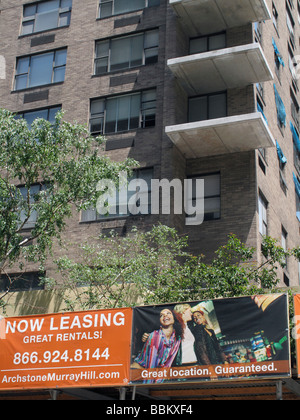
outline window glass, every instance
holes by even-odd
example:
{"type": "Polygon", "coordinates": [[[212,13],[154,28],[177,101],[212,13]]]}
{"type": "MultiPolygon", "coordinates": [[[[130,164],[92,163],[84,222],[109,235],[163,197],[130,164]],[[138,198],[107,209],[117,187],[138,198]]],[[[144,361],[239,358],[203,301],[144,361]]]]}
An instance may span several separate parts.
{"type": "Polygon", "coordinates": [[[15,89],[18,90],[26,89],[27,87],[27,74],[25,75],[17,76],[16,79],[15,89]]]}
{"type": "Polygon", "coordinates": [[[209,44],[208,46],[210,51],[212,50],[216,50],[225,48],[226,46],[226,37],[225,33],[220,34],[209,36],[209,44]]]}
{"type": "Polygon", "coordinates": [[[58,21],[58,10],[56,10],[49,12],[45,13],[41,13],[37,14],[35,24],[35,32],[44,31],[53,28],[57,27],[58,21]]]}
{"type": "Polygon", "coordinates": [[[109,133],[117,131],[116,130],[117,108],[117,99],[111,99],[107,101],[106,106],[106,118],[105,129],[105,133],[109,133]]]}
{"type": "Polygon", "coordinates": [[[141,9],[145,7],[145,0],[114,0],[114,14],[120,14],[130,12],[132,11],[141,9]]]}
{"type": "Polygon", "coordinates": [[[190,122],[201,121],[209,119],[219,118],[227,116],[227,96],[226,92],[222,92],[224,93],[207,95],[189,99],[189,113],[188,117],[190,122]]]}
{"type": "Polygon", "coordinates": [[[130,67],[142,66],[143,62],[143,57],[144,39],[144,35],[140,35],[131,38],[131,54],[130,67]]]}
{"type": "Polygon", "coordinates": [[[126,96],[128,97],[123,97],[118,99],[117,108],[118,106],[117,119],[117,130],[115,131],[124,131],[129,129],[129,120],[131,109],[130,105],[131,103],[130,98],[131,100],[130,96],[126,96]]]}
{"type": "Polygon", "coordinates": [[[15,90],[26,89],[24,88],[39,86],[64,81],[65,75],[65,68],[67,49],[51,52],[18,59],[17,64],[15,80],[15,90]]]}
{"type": "Polygon", "coordinates": [[[207,113],[207,98],[208,97],[204,96],[203,97],[195,98],[190,99],[189,104],[189,122],[192,122],[206,120],[208,116],[207,113]]]}
{"type": "Polygon", "coordinates": [[[137,93],[104,99],[91,100],[90,123],[90,129],[91,133],[109,133],[120,132],[138,128],[141,127],[143,128],[153,126],[155,125],[156,103],[156,94],[155,90],[154,90],[137,93]]]}
{"type": "Polygon", "coordinates": [[[160,4],[160,0],[100,0],[100,11],[99,9],[100,18],[104,18],[115,15],[132,12],[136,10],[140,10],[146,7],[158,6],[160,4]]]}
{"type": "Polygon", "coordinates": [[[65,49],[63,50],[57,50],[55,53],[55,66],[62,66],[66,64],[66,51],[65,49]]]}
{"type": "Polygon", "coordinates": [[[128,68],[130,63],[130,59],[131,47],[129,40],[129,38],[124,38],[126,39],[119,39],[115,40],[112,42],[111,53],[111,57],[110,62],[112,71],[117,70],[124,68],[128,68]]]}
{"type": "Polygon", "coordinates": [[[17,70],[17,74],[27,73],[28,71],[30,59],[29,57],[24,57],[26,58],[20,58],[18,61],[17,70]]]}
{"type": "Polygon", "coordinates": [[[30,65],[29,86],[31,87],[48,84],[50,84],[52,80],[53,53],[54,52],[40,55],[32,56],[30,65]]]}
{"type": "Polygon", "coordinates": [[[95,74],[98,75],[111,71],[116,71],[128,68],[131,68],[157,62],[158,54],[158,30],[155,30],[131,36],[97,42],[95,50],[95,74]]]}
{"type": "Polygon", "coordinates": [[[72,0],[61,0],[61,9],[70,8],[72,7],[72,0]]]}
{"type": "Polygon", "coordinates": [[[105,105],[105,101],[103,100],[95,100],[91,102],[91,112],[90,129],[91,133],[103,133],[104,115],[105,105]]]}
{"type": "Polygon", "coordinates": [[[24,17],[31,17],[33,16],[34,18],[36,11],[36,5],[29,5],[24,7],[24,17]]]}
{"type": "Polygon", "coordinates": [[[190,54],[202,53],[203,52],[207,51],[207,37],[203,37],[199,38],[193,39],[190,41],[190,54]]]}
{"type": "MultiPolygon", "coordinates": [[[[221,200],[220,193],[221,195],[220,174],[213,174],[205,175],[193,178],[193,181],[197,179],[204,179],[204,220],[215,220],[221,218],[221,200]]],[[[197,199],[201,199],[203,197],[196,197],[196,182],[193,182],[192,187],[188,192],[187,208],[190,212],[195,207],[197,199]]]]}
{"type": "Polygon", "coordinates": [[[143,92],[142,101],[142,125],[145,129],[145,127],[150,127],[155,125],[156,103],[156,91],[150,90],[152,91],[149,91],[143,92]]]}
{"type": "Polygon", "coordinates": [[[88,209],[82,212],[81,219],[82,222],[90,222],[98,220],[104,220],[108,218],[115,218],[127,216],[131,215],[130,209],[127,208],[130,203],[131,198],[134,203],[134,207],[137,207],[138,212],[137,214],[151,214],[151,181],[153,178],[153,168],[142,169],[135,171],[130,179],[128,179],[128,184],[127,186],[116,191],[116,196],[110,200],[110,204],[116,204],[116,213],[114,213],[103,215],[98,214],[95,208],[88,209]]]}
{"type": "Polygon", "coordinates": [[[29,67],[30,59],[29,57],[25,57],[27,58],[22,58],[18,60],[17,64],[16,75],[16,79],[15,90],[19,90],[27,88],[28,76],[29,67]]]}
{"type": "Polygon", "coordinates": [[[133,95],[131,98],[130,109],[130,120],[129,129],[134,129],[139,127],[140,111],[141,106],[140,99],[140,94],[136,95],[133,95]]]}
{"type": "Polygon", "coordinates": [[[222,33],[218,34],[207,36],[196,38],[190,40],[190,54],[194,54],[201,53],[209,51],[221,49],[226,47],[226,33],[222,33]]]}
{"type": "Polygon", "coordinates": [[[24,6],[23,18],[22,35],[26,34],[43,31],[63,26],[69,25],[70,23],[71,10],[72,4],[72,0],[50,0],[48,1],[42,1],[38,3],[31,5],[24,6]]]}
{"type": "Polygon", "coordinates": [[[27,21],[29,22],[25,22],[23,23],[23,27],[22,34],[24,35],[31,34],[33,31],[34,25],[34,21],[27,21]]]}
{"type": "Polygon", "coordinates": [[[53,83],[63,82],[65,78],[65,67],[58,67],[60,68],[55,68],[53,74],[53,83]]]}
{"type": "Polygon", "coordinates": [[[226,116],[226,107],[227,109],[226,102],[226,94],[222,93],[223,94],[213,95],[209,96],[209,104],[208,115],[210,119],[219,118],[226,116]]]}
{"type": "Polygon", "coordinates": [[[50,122],[53,124],[55,123],[55,117],[57,113],[57,112],[61,110],[61,107],[54,107],[56,108],[51,108],[49,109],[48,120],[50,122]]]}
{"type": "Polygon", "coordinates": [[[259,213],[259,231],[263,236],[267,235],[267,203],[265,199],[260,195],[259,196],[259,209],[258,207],[259,213]]]}
{"type": "Polygon", "coordinates": [[[24,119],[25,119],[29,127],[31,126],[34,120],[38,118],[42,118],[47,120],[48,116],[48,111],[47,109],[45,110],[39,110],[30,112],[26,112],[24,115],[24,119]]]}

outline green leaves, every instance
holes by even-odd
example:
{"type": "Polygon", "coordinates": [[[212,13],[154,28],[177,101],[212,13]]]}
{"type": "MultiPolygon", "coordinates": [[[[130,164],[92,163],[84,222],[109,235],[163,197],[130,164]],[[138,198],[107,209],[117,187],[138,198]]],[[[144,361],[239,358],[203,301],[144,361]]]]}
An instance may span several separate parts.
{"type": "Polygon", "coordinates": [[[140,232],[135,228],[125,237],[113,233],[107,237],[101,237],[98,245],[83,244],[81,248],[82,261],[75,262],[66,257],[58,260],[58,269],[61,275],[65,279],[63,285],[57,285],[68,310],[96,309],[123,306],[133,306],[137,304],[149,304],[211,299],[265,293],[277,287],[279,282],[277,272],[287,255],[292,255],[293,251],[286,252],[280,247],[276,245],[276,241],[268,237],[263,240],[261,263],[257,264],[257,254],[255,249],[247,246],[234,235],[229,235],[227,243],[219,248],[215,253],[215,258],[206,264],[204,255],[194,256],[188,252],[188,238],[180,236],[175,229],[159,224],[147,232],[140,232]]]}
{"type": "Polygon", "coordinates": [[[51,249],[53,238],[59,238],[65,227],[66,221],[71,214],[73,208],[79,210],[95,204],[98,197],[96,189],[97,184],[102,178],[117,180],[119,172],[126,170],[130,175],[131,169],[138,164],[132,160],[117,163],[112,161],[102,153],[103,137],[94,138],[90,135],[86,127],[78,124],[73,124],[63,121],[63,113],[57,113],[54,124],[42,119],[36,119],[29,128],[25,120],[16,118],[13,114],[4,109],[0,109],[0,274],[9,266],[25,258],[26,261],[44,261],[47,253],[51,249]],[[24,234],[27,238],[24,243],[24,234]]]}

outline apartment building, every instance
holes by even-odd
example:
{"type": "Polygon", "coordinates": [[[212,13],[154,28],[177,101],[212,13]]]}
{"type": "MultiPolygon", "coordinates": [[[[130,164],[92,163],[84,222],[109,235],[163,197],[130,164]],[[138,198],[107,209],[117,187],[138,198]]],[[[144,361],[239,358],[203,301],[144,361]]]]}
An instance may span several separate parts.
{"type": "MultiPolygon", "coordinates": [[[[124,235],[133,225],[145,230],[158,221],[176,227],[179,232],[189,235],[191,251],[211,257],[218,246],[225,243],[228,233],[233,233],[259,251],[263,235],[271,235],[287,248],[299,245],[300,202],[299,77],[300,0],[228,0],[224,2],[217,0],[45,0],[1,0],[0,27],[2,75],[0,79],[0,106],[22,115],[30,124],[37,116],[52,120],[58,109],[63,109],[67,120],[89,125],[92,134],[103,134],[107,140],[105,153],[117,161],[131,156],[141,164],[134,176],[144,179],[150,187],[152,179],[205,179],[205,216],[202,225],[188,226],[185,214],[134,215],[120,214],[115,217],[102,217],[93,209],[75,215],[68,223],[65,239],[71,244],[70,253],[81,242],[112,229],[124,235]]],[[[292,259],[280,273],[282,286],[299,286],[299,266],[292,259]]],[[[28,285],[35,285],[35,269],[28,267],[28,285]]],[[[51,276],[54,268],[49,261],[46,274],[51,276]]],[[[27,289],[18,282],[18,290],[27,289]]]]}

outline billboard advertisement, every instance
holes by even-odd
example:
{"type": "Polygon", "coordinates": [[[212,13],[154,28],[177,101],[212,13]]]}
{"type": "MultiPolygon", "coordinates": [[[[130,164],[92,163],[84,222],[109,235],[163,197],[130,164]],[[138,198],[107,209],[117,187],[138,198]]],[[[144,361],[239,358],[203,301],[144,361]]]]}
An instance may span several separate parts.
{"type": "MultiPolygon", "coordinates": [[[[106,387],[138,386],[167,383],[236,380],[290,377],[290,352],[287,294],[274,294],[234,298],[118,309],[54,314],[0,319],[0,390],[106,387]]],[[[300,297],[298,309],[300,315],[300,297]]]]}
{"type": "Polygon", "coordinates": [[[130,377],[131,383],[136,385],[187,382],[195,382],[232,379],[239,380],[265,378],[291,377],[290,364],[288,309],[287,294],[275,294],[248,297],[221,299],[199,302],[192,302],[177,304],[142,307],[135,308],[133,314],[133,327],[130,377]]]}
{"type": "Polygon", "coordinates": [[[132,323],[132,308],[123,309],[82,312],[0,319],[0,390],[27,389],[43,389],[77,387],[126,386],[129,381],[130,342],[132,323]]]}
{"type": "Polygon", "coordinates": [[[294,294],[294,306],[295,312],[294,325],[293,338],[295,339],[296,347],[297,367],[298,374],[298,378],[300,378],[300,294],[296,294],[295,296],[294,294]]]}

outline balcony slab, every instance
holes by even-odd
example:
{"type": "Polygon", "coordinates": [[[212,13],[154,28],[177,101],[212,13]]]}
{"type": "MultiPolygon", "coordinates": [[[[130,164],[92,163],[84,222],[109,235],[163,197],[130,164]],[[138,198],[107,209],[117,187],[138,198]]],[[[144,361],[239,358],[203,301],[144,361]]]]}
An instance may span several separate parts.
{"type": "Polygon", "coordinates": [[[253,113],[202,121],[171,126],[167,126],[165,131],[168,136],[183,154],[188,159],[200,158],[204,157],[220,155],[224,154],[245,152],[261,148],[275,147],[275,140],[260,112],[253,113]]]}
{"type": "Polygon", "coordinates": [[[174,75],[180,82],[187,92],[189,96],[193,96],[208,93],[226,90],[230,88],[242,87],[251,84],[273,80],[273,74],[269,66],[262,49],[258,43],[252,43],[245,45],[206,52],[168,60],[168,66],[174,75]]]}
{"type": "Polygon", "coordinates": [[[269,20],[271,16],[265,0],[177,0],[169,0],[170,4],[173,8],[178,16],[185,30],[189,36],[196,36],[203,35],[220,31],[233,27],[241,26],[251,22],[269,20]]]}

